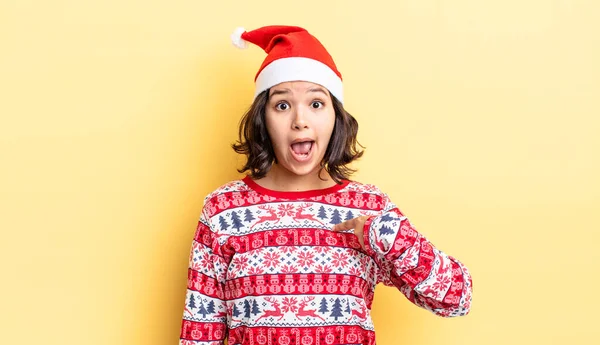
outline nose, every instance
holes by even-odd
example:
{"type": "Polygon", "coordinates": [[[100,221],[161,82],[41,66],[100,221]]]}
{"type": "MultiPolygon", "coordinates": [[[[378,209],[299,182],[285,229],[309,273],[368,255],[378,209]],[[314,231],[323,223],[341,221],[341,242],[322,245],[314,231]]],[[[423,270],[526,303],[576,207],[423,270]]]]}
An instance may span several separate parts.
{"type": "Polygon", "coordinates": [[[297,130],[301,129],[305,128],[304,129],[308,128],[308,123],[305,116],[305,110],[301,107],[296,107],[295,110],[293,119],[292,124],[292,128],[297,130]]]}

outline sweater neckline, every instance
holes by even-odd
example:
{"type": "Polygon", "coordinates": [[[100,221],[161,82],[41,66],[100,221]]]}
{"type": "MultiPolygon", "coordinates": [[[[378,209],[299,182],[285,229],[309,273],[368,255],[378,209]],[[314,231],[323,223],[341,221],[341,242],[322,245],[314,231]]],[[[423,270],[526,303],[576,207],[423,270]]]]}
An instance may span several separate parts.
{"type": "Polygon", "coordinates": [[[313,197],[325,195],[333,193],[338,191],[345,187],[349,184],[349,180],[344,179],[341,184],[336,184],[333,186],[321,189],[317,189],[301,191],[279,191],[266,188],[260,185],[253,180],[251,178],[248,174],[242,180],[248,187],[261,194],[267,195],[278,198],[291,199],[295,199],[313,197]]]}

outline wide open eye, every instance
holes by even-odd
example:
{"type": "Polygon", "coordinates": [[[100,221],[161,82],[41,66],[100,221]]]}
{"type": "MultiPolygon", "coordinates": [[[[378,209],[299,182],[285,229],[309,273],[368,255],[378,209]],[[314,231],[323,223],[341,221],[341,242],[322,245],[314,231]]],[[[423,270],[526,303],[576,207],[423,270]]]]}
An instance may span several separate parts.
{"type": "Polygon", "coordinates": [[[280,102],[275,106],[277,110],[282,111],[288,110],[290,107],[288,103],[286,102],[280,102]]]}
{"type": "Polygon", "coordinates": [[[324,106],[323,102],[319,101],[314,101],[311,103],[311,107],[315,109],[318,109],[323,107],[324,106]]]}

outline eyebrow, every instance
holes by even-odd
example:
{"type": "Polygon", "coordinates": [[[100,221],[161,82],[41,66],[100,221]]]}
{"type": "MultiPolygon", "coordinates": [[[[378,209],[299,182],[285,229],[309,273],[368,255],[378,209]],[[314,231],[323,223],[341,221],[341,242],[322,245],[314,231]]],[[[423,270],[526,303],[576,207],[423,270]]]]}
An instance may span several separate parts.
{"type": "Polygon", "coordinates": [[[311,92],[320,92],[327,96],[328,95],[323,88],[317,87],[319,88],[312,88],[306,91],[308,92],[306,93],[311,92]]]}
{"type": "MultiPolygon", "coordinates": [[[[270,97],[277,96],[275,95],[287,94],[291,93],[291,90],[286,88],[287,89],[277,89],[272,91],[270,95],[270,97]]],[[[306,93],[313,92],[318,92],[322,93],[327,96],[328,95],[323,88],[318,87],[316,88],[312,88],[307,90],[306,93]]]]}
{"type": "Polygon", "coordinates": [[[283,94],[287,94],[291,93],[291,90],[289,89],[278,89],[271,92],[270,97],[277,95],[283,94]]]}

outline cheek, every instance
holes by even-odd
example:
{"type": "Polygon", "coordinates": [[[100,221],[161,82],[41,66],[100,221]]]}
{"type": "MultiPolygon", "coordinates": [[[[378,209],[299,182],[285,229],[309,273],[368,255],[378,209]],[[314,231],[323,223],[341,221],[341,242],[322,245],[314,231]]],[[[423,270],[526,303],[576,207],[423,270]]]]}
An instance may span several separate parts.
{"type": "Polygon", "coordinates": [[[278,132],[276,131],[275,133],[271,134],[270,135],[272,145],[274,149],[279,150],[283,147],[285,146],[284,141],[284,140],[280,134],[278,136],[278,132]]]}
{"type": "Polygon", "coordinates": [[[276,148],[280,147],[283,140],[285,140],[285,139],[282,134],[283,132],[281,126],[281,124],[274,121],[267,115],[266,120],[266,124],[267,132],[271,141],[272,147],[276,148]]]}
{"type": "Polygon", "coordinates": [[[332,132],[331,131],[327,133],[324,133],[323,136],[324,141],[323,139],[324,144],[322,148],[324,152],[326,150],[329,145],[331,141],[332,136],[332,132]]]}
{"type": "Polygon", "coordinates": [[[321,125],[320,128],[322,129],[320,132],[321,137],[327,141],[328,143],[332,135],[333,130],[335,123],[335,114],[331,113],[321,125]]]}

